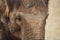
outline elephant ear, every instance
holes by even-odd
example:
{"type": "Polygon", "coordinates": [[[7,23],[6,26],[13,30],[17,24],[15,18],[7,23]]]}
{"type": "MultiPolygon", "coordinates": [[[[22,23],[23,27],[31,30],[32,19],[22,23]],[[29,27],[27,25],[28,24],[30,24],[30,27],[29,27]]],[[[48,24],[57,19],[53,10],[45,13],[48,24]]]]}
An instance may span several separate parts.
{"type": "Polygon", "coordinates": [[[1,15],[1,22],[5,24],[7,24],[8,21],[6,16],[1,15]]]}
{"type": "Polygon", "coordinates": [[[7,15],[9,11],[6,1],[7,0],[0,0],[0,21],[5,24],[6,24],[7,20],[6,17],[7,19],[7,15]]]}

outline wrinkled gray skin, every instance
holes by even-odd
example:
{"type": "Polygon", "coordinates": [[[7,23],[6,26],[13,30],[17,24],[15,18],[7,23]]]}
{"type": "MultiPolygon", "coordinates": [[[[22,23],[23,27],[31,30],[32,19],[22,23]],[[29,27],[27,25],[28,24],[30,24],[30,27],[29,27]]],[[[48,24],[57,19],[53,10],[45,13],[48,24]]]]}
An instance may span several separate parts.
{"type": "MultiPolygon", "coordinates": [[[[33,12],[29,13],[29,12],[18,12],[18,11],[14,11],[10,13],[9,17],[10,17],[10,22],[9,25],[11,25],[9,27],[10,32],[15,36],[22,39],[22,40],[44,40],[44,36],[45,34],[44,33],[45,33],[45,29],[44,29],[45,28],[45,23],[47,23],[45,22],[47,17],[49,15],[47,14],[47,7],[46,7],[45,2],[42,2],[41,0],[39,1],[40,3],[38,3],[38,0],[37,3],[34,4],[36,8],[38,8],[38,9],[32,8],[36,10],[33,10],[33,12]],[[43,9],[41,9],[42,7],[43,9]],[[41,4],[40,3],[41,3],[41,4]],[[38,13],[38,14],[37,13],[38,13]]],[[[26,7],[26,5],[25,6],[26,7]]],[[[28,11],[26,10],[26,11],[28,11]]],[[[31,4],[30,5],[31,5],[31,4]]],[[[31,7],[32,7],[32,6],[31,7]]],[[[29,7],[30,8],[30,7],[29,7]]],[[[28,9],[28,8],[27,9],[28,9]]]]}
{"type": "MultiPolygon", "coordinates": [[[[22,39],[22,40],[44,40],[44,36],[45,36],[45,29],[44,29],[45,28],[45,23],[47,23],[45,22],[48,15],[47,13],[47,8],[44,1],[42,2],[42,0],[39,1],[39,4],[38,1],[37,2],[35,2],[35,4],[32,5],[32,4],[30,4],[28,3],[29,5],[31,5],[31,7],[28,6],[27,9],[32,7],[32,9],[33,11],[30,14],[29,12],[19,12],[18,11],[17,12],[13,10],[14,11],[10,10],[11,7],[11,5],[8,4],[9,6],[8,6],[10,11],[9,11],[9,15],[8,18],[6,19],[3,16],[1,20],[3,20],[2,22],[5,24],[6,23],[7,27],[11,34],[17,38],[22,39]],[[33,7],[33,5],[35,5],[36,8],[33,7]],[[9,18],[9,20],[8,21],[6,21],[9,18]],[[38,8],[36,9],[36,8],[38,8]],[[41,3],[41,4],[40,4],[41,3]]],[[[13,6],[15,5],[13,4],[13,6]]],[[[27,5],[24,5],[27,6],[27,5]]],[[[25,10],[28,11],[28,10],[25,10]]],[[[25,8],[26,9],[26,7],[25,8]]],[[[15,0],[16,1],[16,0],[15,0]]],[[[10,2],[10,1],[9,2],[10,2]]],[[[18,1],[17,1],[18,2],[18,1]]],[[[13,2],[12,2],[13,3],[13,2]]],[[[15,2],[16,3],[16,2],[15,2]]],[[[13,8],[13,7],[12,7],[13,8]]],[[[24,10],[24,9],[23,10],[24,10]]]]}
{"type": "Polygon", "coordinates": [[[22,12],[13,12],[13,14],[10,13],[10,21],[9,26],[10,24],[9,28],[10,32],[15,36],[19,38],[22,38],[22,40],[44,40],[44,34],[45,28],[44,30],[45,26],[44,28],[46,22],[45,21],[47,16],[48,15],[42,12],[42,13],[41,15],[39,11],[34,12],[36,13],[33,12],[33,15],[31,12],[31,14],[29,13],[25,13],[25,14],[22,12]],[[38,14],[37,15],[37,13],[38,13],[38,14]]]}

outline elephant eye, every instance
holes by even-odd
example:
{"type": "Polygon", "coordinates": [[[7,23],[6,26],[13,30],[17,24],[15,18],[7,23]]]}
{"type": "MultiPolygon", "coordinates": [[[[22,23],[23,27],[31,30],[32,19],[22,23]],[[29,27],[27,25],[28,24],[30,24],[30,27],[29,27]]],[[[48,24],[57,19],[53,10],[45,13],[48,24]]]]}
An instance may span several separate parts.
{"type": "Polygon", "coordinates": [[[19,21],[22,21],[21,18],[18,18],[19,21]]]}
{"type": "Polygon", "coordinates": [[[17,17],[16,20],[22,21],[21,18],[22,17],[17,17]]]}

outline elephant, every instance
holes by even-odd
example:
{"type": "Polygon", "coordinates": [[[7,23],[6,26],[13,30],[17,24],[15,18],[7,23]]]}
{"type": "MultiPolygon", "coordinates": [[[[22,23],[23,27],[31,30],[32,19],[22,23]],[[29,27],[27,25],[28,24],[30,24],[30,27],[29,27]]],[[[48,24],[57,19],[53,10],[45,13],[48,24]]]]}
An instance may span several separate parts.
{"type": "MultiPolygon", "coordinates": [[[[5,2],[6,6],[6,10],[5,8],[6,11],[2,14],[1,19],[1,20],[4,24],[5,25],[7,26],[4,28],[7,28],[7,31],[9,31],[9,33],[8,35],[11,37],[8,37],[14,39],[12,40],[45,40],[45,28],[46,20],[48,15],[48,11],[47,2],[49,1],[45,0],[38,0],[40,1],[34,0],[27,0],[27,3],[26,0],[25,1],[23,0],[5,0],[6,4],[5,2]],[[2,15],[5,13],[6,13],[6,15],[2,15]],[[11,35],[12,36],[10,36],[10,35],[11,35]],[[15,38],[16,38],[17,39],[15,39],[15,38]]],[[[8,32],[7,32],[7,33],[8,33],[8,32]]]]}
{"type": "Polygon", "coordinates": [[[45,27],[44,27],[46,22],[45,22],[45,19],[47,15],[44,15],[44,13],[43,14],[40,14],[40,12],[37,12],[33,14],[27,13],[24,14],[23,12],[18,12],[16,13],[15,11],[14,15],[15,15],[15,17],[13,15],[10,14],[12,16],[10,17],[10,23],[9,24],[10,26],[9,26],[10,31],[15,36],[19,38],[22,38],[22,40],[44,40],[44,32],[46,32],[44,30],[45,27]],[[17,18],[15,18],[16,16],[18,16],[17,18]],[[16,20],[14,20],[14,17],[16,20]],[[38,13],[37,15],[36,13],[38,13]],[[19,16],[21,16],[19,17],[19,16]],[[20,19],[18,20],[18,19],[20,19]],[[21,35],[19,36],[19,35],[21,35]],[[16,14],[16,15],[15,14],[16,14]],[[17,15],[18,14],[18,15],[17,15]]]}

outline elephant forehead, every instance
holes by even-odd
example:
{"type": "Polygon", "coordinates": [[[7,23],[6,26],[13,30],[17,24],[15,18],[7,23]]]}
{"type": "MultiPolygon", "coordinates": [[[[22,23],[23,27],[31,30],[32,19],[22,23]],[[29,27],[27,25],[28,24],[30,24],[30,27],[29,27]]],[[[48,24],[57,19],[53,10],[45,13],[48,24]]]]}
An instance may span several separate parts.
{"type": "Polygon", "coordinates": [[[24,17],[22,18],[24,18],[28,21],[26,22],[34,21],[32,22],[37,21],[43,21],[41,20],[45,19],[46,15],[43,14],[45,13],[36,12],[38,13],[33,13],[29,14],[31,13],[26,13],[20,12],[20,15],[24,17]]]}

